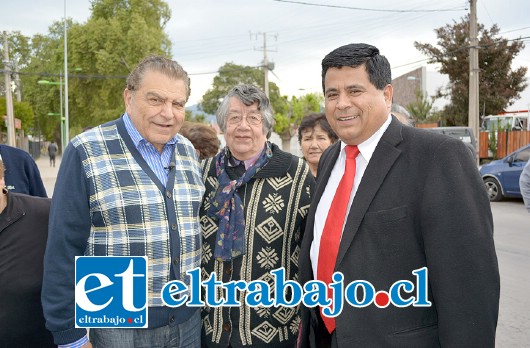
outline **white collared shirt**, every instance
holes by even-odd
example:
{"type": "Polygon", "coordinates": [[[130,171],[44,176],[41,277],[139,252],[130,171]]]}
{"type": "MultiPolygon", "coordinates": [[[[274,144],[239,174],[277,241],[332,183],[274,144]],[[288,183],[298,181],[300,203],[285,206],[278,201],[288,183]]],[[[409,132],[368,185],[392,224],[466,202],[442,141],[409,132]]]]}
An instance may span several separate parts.
{"type": "MultiPolygon", "coordinates": [[[[329,210],[336,191],[344,172],[346,157],[345,148],[346,144],[341,141],[341,150],[336,162],[332,170],[327,184],[318,204],[315,214],[314,229],[314,235],[310,251],[310,256],[312,264],[314,279],[317,279],[318,258],[320,246],[320,241],[329,210]]],[[[360,153],[356,158],[356,173],[346,213],[347,218],[350,208],[362,178],[375,149],[384,133],[387,129],[392,119],[389,113],[387,120],[383,124],[369,139],[358,145],[360,153]]],[[[346,224],[346,217],[344,222],[346,224]]]]}

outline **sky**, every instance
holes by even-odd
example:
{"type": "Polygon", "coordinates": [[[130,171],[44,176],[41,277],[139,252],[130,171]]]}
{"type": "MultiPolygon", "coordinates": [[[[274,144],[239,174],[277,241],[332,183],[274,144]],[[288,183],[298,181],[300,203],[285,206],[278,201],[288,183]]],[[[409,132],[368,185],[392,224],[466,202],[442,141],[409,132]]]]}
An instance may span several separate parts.
{"type": "MultiPolygon", "coordinates": [[[[264,42],[266,37],[267,60],[274,63],[274,68],[268,79],[277,84],[282,95],[298,96],[311,92],[321,92],[321,60],[327,53],[340,46],[355,42],[364,42],[378,47],[381,53],[387,57],[392,67],[392,78],[397,77],[421,66],[427,66],[427,91],[430,96],[448,81],[447,77],[439,74],[437,65],[427,65],[427,57],[414,48],[414,41],[436,45],[435,29],[459,21],[469,13],[469,1],[459,0],[411,0],[400,2],[385,0],[362,2],[350,0],[234,0],[218,1],[214,0],[167,0],[172,12],[171,20],[166,24],[165,30],[172,42],[173,59],[177,60],[190,75],[192,92],[187,105],[196,104],[211,86],[217,70],[229,61],[239,65],[259,66],[264,58],[264,42]],[[317,4],[325,6],[306,5],[317,4]]],[[[85,23],[91,14],[89,0],[23,0],[19,1],[4,1],[0,7],[0,30],[18,31],[27,36],[46,34],[51,23],[64,19],[66,1],[66,16],[79,23],[85,23]]],[[[523,66],[530,67],[530,27],[528,19],[530,4],[525,0],[510,0],[508,7],[506,1],[492,0],[477,0],[477,21],[489,28],[496,23],[500,28],[501,36],[508,39],[526,37],[526,47],[514,60],[512,68],[523,66]]],[[[527,88],[509,111],[530,109],[530,88],[527,88]]],[[[444,105],[442,100],[434,105],[444,105]]],[[[530,71],[526,75],[530,83],[530,71]]]]}

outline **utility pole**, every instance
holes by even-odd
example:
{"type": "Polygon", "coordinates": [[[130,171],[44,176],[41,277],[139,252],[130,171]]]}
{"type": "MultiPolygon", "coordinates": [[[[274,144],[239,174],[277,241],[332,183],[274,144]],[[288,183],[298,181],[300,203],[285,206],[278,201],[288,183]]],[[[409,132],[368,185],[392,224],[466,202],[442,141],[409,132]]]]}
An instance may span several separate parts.
{"type": "MultiPolygon", "coordinates": [[[[274,64],[273,62],[269,62],[267,56],[267,36],[265,32],[263,33],[258,33],[255,35],[263,34],[264,45],[263,46],[264,58],[261,66],[263,70],[264,74],[264,91],[267,97],[269,98],[269,83],[268,74],[269,70],[273,70],[274,68],[274,64]]],[[[252,32],[251,35],[252,37],[252,32]]]]}
{"type": "Polygon", "coordinates": [[[7,121],[6,119],[7,133],[7,145],[15,147],[16,143],[14,123],[14,116],[12,95],[11,82],[11,75],[10,77],[11,70],[9,58],[8,45],[8,35],[6,31],[3,32],[4,40],[4,65],[5,83],[6,103],[7,121]]]}
{"type": "MultiPolygon", "coordinates": [[[[68,63],[67,44],[67,29],[66,6],[66,0],[64,0],[64,89],[65,87],[64,94],[64,110],[65,114],[64,129],[65,144],[68,144],[70,139],[69,134],[69,112],[68,89],[68,68],[67,61],[68,63]]],[[[64,151],[63,147],[60,151],[64,151]]],[[[61,121],[62,123],[62,118],[61,121]]]]}
{"type": "Polygon", "coordinates": [[[269,91],[268,72],[268,66],[267,53],[266,38],[266,34],[264,31],[263,35],[264,41],[264,50],[263,48],[264,54],[263,68],[264,74],[264,90],[267,97],[268,99],[269,97],[269,91]]]}
{"type": "MultiPolygon", "coordinates": [[[[470,0],[470,25],[469,40],[470,44],[469,53],[469,102],[468,117],[469,127],[472,129],[477,141],[477,153],[480,149],[479,117],[479,74],[477,26],[477,0],[470,0]]],[[[476,160],[479,165],[479,156],[477,156],[476,160]]]]}
{"type": "Polygon", "coordinates": [[[22,101],[21,88],[21,84],[19,74],[18,63],[15,63],[14,71],[15,75],[15,79],[14,84],[12,81],[12,85],[15,86],[15,90],[14,93],[16,94],[16,98],[17,102],[21,102],[22,101]]]}

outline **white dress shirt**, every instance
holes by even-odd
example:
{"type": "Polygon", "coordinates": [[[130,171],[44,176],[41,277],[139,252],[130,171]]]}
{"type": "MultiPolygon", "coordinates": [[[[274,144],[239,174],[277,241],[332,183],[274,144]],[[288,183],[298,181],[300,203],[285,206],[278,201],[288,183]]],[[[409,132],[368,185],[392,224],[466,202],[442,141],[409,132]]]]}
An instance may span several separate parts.
{"type": "MultiPolygon", "coordinates": [[[[314,235],[310,251],[310,256],[312,264],[314,279],[317,279],[318,257],[319,256],[320,242],[327,216],[337,189],[344,172],[346,159],[345,146],[348,145],[341,141],[341,150],[336,162],[332,170],[327,184],[318,204],[315,215],[314,228],[314,235]]],[[[360,153],[356,158],[356,173],[344,221],[346,223],[350,208],[365,171],[379,141],[384,133],[387,129],[392,119],[389,113],[387,120],[384,123],[369,139],[358,145],[360,153]]]]}

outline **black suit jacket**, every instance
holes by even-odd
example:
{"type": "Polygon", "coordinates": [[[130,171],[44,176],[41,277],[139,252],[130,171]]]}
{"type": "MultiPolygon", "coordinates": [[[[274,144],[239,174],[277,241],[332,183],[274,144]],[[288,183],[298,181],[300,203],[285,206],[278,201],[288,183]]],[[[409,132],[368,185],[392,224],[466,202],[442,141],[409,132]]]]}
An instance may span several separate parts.
{"type": "MultiPolygon", "coordinates": [[[[403,126],[394,117],[377,146],[367,167],[351,207],[346,223],[338,253],[335,270],[343,273],[345,285],[356,280],[366,280],[372,283],[376,290],[388,290],[393,283],[399,280],[416,281],[411,271],[423,267],[428,267],[428,296],[433,306],[397,308],[391,304],[385,309],[378,308],[373,304],[364,308],[356,308],[346,303],[343,310],[336,319],[336,342],[339,347],[454,347],[493,347],[498,314],[499,294],[499,273],[493,238],[493,225],[490,205],[476,166],[470,158],[468,150],[461,141],[415,128],[403,126]]],[[[324,152],[319,164],[319,179],[308,218],[300,255],[300,280],[302,284],[313,279],[309,252],[313,238],[315,212],[340,151],[340,141],[324,152]]],[[[309,346],[310,309],[302,308],[302,327],[299,341],[302,347],[309,346]]]]}
{"type": "Polygon", "coordinates": [[[48,232],[48,223],[51,200],[47,198],[37,197],[12,192],[8,194],[8,204],[0,216],[0,347],[55,347],[52,334],[46,329],[41,302],[41,292],[43,273],[43,260],[48,232]]]}

